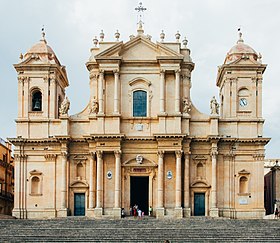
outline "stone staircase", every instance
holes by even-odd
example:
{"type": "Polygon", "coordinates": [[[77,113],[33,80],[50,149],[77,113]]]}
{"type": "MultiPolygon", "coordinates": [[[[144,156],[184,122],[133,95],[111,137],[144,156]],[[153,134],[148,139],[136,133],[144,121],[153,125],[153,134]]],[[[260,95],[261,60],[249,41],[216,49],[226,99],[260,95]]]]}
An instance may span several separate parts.
{"type": "Polygon", "coordinates": [[[168,239],[171,243],[178,242],[280,242],[280,219],[276,220],[237,220],[221,218],[195,217],[180,220],[168,219],[158,220],[154,218],[145,217],[142,219],[136,219],[129,217],[119,220],[100,219],[102,220],[90,219],[83,217],[67,217],[69,218],[45,220],[30,220],[10,219],[0,220],[0,242],[163,242],[168,239]]]}

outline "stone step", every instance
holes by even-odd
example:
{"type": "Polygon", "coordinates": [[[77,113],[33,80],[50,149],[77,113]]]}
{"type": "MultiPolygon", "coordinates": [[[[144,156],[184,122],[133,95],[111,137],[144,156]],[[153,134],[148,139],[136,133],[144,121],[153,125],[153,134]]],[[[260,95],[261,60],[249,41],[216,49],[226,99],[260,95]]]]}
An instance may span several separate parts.
{"type": "Polygon", "coordinates": [[[99,220],[76,217],[69,217],[69,218],[46,220],[24,220],[14,219],[0,220],[0,226],[1,242],[83,242],[164,242],[165,238],[173,242],[267,242],[279,242],[280,236],[279,228],[280,226],[280,220],[236,220],[220,218],[216,219],[208,218],[193,217],[188,219],[174,220],[169,219],[159,220],[152,218],[145,218],[141,220],[128,217],[120,220],[99,220]]]}

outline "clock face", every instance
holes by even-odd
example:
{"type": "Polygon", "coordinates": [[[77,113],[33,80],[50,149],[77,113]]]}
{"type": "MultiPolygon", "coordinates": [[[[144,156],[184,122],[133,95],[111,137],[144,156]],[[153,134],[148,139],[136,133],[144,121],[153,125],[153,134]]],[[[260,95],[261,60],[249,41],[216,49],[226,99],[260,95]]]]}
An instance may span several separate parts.
{"type": "Polygon", "coordinates": [[[246,98],[241,98],[239,102],[241,107],[243,107],[247,106],[248,103],[246,98]]]}

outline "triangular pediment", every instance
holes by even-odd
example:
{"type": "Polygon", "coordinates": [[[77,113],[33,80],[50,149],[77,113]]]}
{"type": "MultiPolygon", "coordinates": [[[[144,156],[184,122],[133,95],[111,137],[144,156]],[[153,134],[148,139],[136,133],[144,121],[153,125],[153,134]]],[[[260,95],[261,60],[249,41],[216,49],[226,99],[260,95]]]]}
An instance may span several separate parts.
{"type": "Polygon", "coordinates": [[[259,65],[260,63],[252,58],[253,57],[245,56],[241,56],[241,57],[234,61],[235,62],[230,63],[230,65],[257,65],[255,64],[259,65]]]}
{"type": "Polygon", "coordinates": [[[123,60],[157,60],[158,57],[167,57],[179,59],[183,59],[183,55],[165,46],[159,43],[154,43],[144,36],[138,36],[129,41],[125,43],[121,42],[107,49],[95,56],[95,59],[101,59],[103,58],[110,59],[110,57],[113,59],[119,57],[123,60]]]}

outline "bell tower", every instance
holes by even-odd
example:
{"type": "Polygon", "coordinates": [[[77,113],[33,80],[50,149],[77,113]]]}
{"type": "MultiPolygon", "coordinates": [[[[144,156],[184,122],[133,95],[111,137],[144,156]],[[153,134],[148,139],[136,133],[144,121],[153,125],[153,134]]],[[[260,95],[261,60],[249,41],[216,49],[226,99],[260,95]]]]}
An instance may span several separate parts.
{"type": "Polygon", "coordinates": [[[263,74],[266,68],[266,65],[262,64],[261,55],[256,53],[254,49],[244,43],[241,32],[239,32],[239,39],[236,45],[231,48],[226,57],[223,65],[219,67],[216,85],[220,88],[221,114],[221,118],[256,119],[262,119],[262,80],[263,74]]]}
{"type": "Polygon", "coordinates": [[[59,107],[65,96],[65,88],[69,85],[66,72],[65,67],[61,65],[53,50],[47,44],[44,31],[42,31],[42,39],[36,44],[24,55],[20,54],[20,62],[14,66],[18,74],[18,117],[16,121],[17,123],[17,136],[20,136],[24,138],[48,137],[52,135],[49,127],[51,121],[59,118],[59,107]]]}

